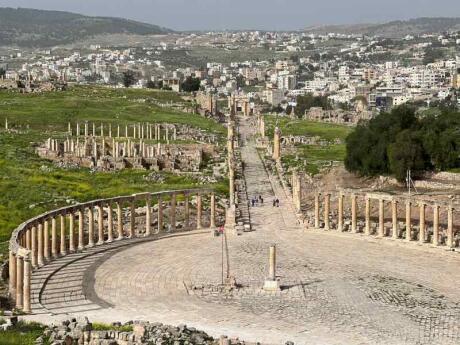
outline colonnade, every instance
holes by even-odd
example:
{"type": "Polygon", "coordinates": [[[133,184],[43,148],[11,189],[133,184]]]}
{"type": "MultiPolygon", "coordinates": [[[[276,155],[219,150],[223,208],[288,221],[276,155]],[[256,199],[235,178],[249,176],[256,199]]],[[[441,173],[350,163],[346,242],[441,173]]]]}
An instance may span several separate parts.
{"type": "Polygon", "coordinates": [[[138,123],[130,125],[125,125],[124,128],[119,125],[112,128],[112,124],[108,124],[100,123],[98,128],[95,123],[84,122],[82,126],[77,121],[75,131],[69,121],[68,126],[68,135],[70,136],[101,137],[133,138],[134,139],[162,140],[169,141],[170,139],[175,140],[177,139],[177,129],[175,125],[165,124],[138,123]]]}
{"type": "MultiPolygon", "coordinates": [[[[458,248],[458,242],[454,225],[454,211],[460,207],[448,202],[438,202],[416,198],[377,193],[340,192],[335,194],[326,192],[315,194],[313,215],[314,229],[335,230],[341,232],[362,233],[369,236],[373,235],[382,238],[402,239],[408,241],[417,241],[422,244],[428,243],[436,247],[443,246],[449,249],[458,248]],[[377,204],[378,212],[377,221],[373,223],[372,208],[377,204]],[[390,209],[390,226],[386,221],[385,209],[390,209]],[[349,200],[349,212],[345,215],[344,208],[345,200],[349,200]],[[428,227],[427,210],[430,210],[432,214],[430,227],[428,227]],[[418,219],[412,215],[414,207],[417,211],[418,219]],[[336,201],[332,210],[331,203],[332,195],[336,201]],[[360,211],[364,211],[364,219],[359,219],[360,211]],[[440,218],[441,210],[446,216],[444,220],[440,218]],[[402,218],[399,213],[403,213],[402,218]]],[[[294,203],[300,202],[300,198],[293,194],[294,203]]],[[[299,190],[294,186],[293,191],[299,190]]]]}
{"type": "Polygon", "coordinates": [[[88,202],[52,211],[29,220],[19,226],[13,233],[10,241],[9,264],[9,289],[11,297],[15,300],[16,308],[26,313],[32,312],[31,303],[31,281],[32,271],[41,267],[51,262],[55,259],[96,246],[104,245],[115,241],[156,235],[161,233],[195,229],[216,228],[216,196],[212,190],[201,189],[199,190],[183,190],[154,193],[145,193],[88,202]],[[179,198],[183,200],[183,217],[180,230],[178,228],[178,217],[177,208],[179,198]],[[204,201],[209,199],[209,217],[205,217],[204,201]],[[153,214],[152,210],[155,203],[157,212],[156,223],[152,222],[153,214]],[[143,206],[140,221],[136,210],[137,206],[143,206]],[[192,212],[192,199],[194,199],[194,212],[192,212]],[[194,223],[192,218],[194,214],[194,223]]]}

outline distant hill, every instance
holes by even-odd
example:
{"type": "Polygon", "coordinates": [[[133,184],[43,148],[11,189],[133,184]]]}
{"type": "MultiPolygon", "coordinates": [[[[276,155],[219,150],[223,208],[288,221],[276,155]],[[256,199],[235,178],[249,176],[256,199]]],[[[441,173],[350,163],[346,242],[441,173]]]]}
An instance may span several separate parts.
{"type": "Polygon", "coordinates": [[[22,46],[43,47],[71,43],[79,40],[98,35],[111,34],[135,34],[139,35],[160,34],[164,34],[172,31],[155,25],[120,18],[106,17],[92,17],[73,13],[58,11],[53,11],[19,8],[0,8],[0,45],[13,45],[22,46]]]}
{"type": "Polygon", "coordinates": [[[310,27],[304,30],[308,33],[316,33],[321,34],[333,32],[337,33],[352,34],[359,34],[373,36],[377,36],[389,38],[400,38],[409,35],[415,35],[435,33],[439,33],[447,31],[460,31],[460,18],[443,18],[420,18],[402,21],[394,21],[382,24],[367,24],[345,25],[337,25],[310,27]]]}

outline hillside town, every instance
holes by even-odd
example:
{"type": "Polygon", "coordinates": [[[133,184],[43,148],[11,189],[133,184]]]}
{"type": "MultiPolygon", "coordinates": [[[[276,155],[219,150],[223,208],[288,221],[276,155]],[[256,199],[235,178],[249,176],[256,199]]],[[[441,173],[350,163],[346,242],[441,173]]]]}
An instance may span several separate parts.
{"type": "Polygon", "coordinates": [[[18,88],[26,92],[32,92],[63,89],[68,84],[99,84],[120,87],[171,89],[175,91],[201,91],[224,99],[232,94],[249,104],[249,111],[258,113],[265,111],[290,113],[295,106],[297,97],[308,95],[327,97],[327,107],[317,107],[302,114],[309,119],[340,123],[356,123],[361,119],[406,103],[412,103],[425,108],[442,103],[458,106],[460,102],[456,91],[460,86],[460,32],[437,35],[408,36],[401,40],[356,35],[262,32],[254,32],[187,34],[176,35],[154,44],[128,48],[109,47],[93,44],[87,49],[70,49],[30,51],[11,50],[8,55],[0,56],[1,88],[18,88]],[[185,54],[201,48],[242,52],[240,61],[226,63],[209,59],[200,65],[184,67],[180,60],[172,65],[169,56],[175,53],[185,54]],[[262,49],[268,53],[269,59],[244,61],[243,50],[262,49]]]}

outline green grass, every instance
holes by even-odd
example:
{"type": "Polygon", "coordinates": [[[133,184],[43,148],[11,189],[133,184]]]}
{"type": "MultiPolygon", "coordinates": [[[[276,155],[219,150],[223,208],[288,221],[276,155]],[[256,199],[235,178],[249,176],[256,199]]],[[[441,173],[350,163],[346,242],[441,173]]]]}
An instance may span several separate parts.
{"type": "Polygon", "coordinates": [[[2,127],[6,116],[12,128],[20,129],[18,133],[10,133],[0,130],[0,254],[6,253],[11,232],[20,224],[31,217],[53,209],[78,202],[148,191],[153,192],[170,189],[213,187],[224,194],[227,188],[224,180],[209,187],[200,185],[192,178],[160,172],[165,178],[165,184],[155,184],[144,179],[151,172],[135,170],[127,170],[116,172],[94,173],[87,169],[68,170],[55,167],[51,162],[38,158],[31,144],[44,142],[49,136],[60,134],[67,129],[67,121],[102,121],[117,124],[145,121],[189,124],[218,134],[225,133],[225,129],[220,125],[199,115],[179,113],[147,103],[138,103],[133,100],[148,97],[164,100],[180,100],[176,93],[145,90],[120,90],[100,88],[78,87],[66,92],[28,95],[0,91],[0,129],[2,127]]]}
{"type": "Polygon", "coordinates": [[[92,329],[96,331],[111,331],[113,330],[123,332],[132,332],[133,330],[133,326],[131,325],[123,325],[119,327],[108,324],[102,323],[92,323],[92,329]]]}
{"type": "MultiPolygon", "coordinates": [[[[3,332],[2,330],[0,333],[0,344],[5,345],[33,345],[36,339],[41,336],[45,327],[43,325],[36,323],[27,323],[20,321],[13,329],[3,332]]],[[[49,342],[45,341],[45,345],[49,345],[49,342]]]]}
{"type": "Polygon", "coordinates": [[[337,125],[311,121],[303,120],[294,120],[284,117],[278,117],[267,115],[265,118],[267,129],[267,134],[271,139],[277,121],[283,136],[293,135],[296,136],[302,136],[319,137],[329,142],[329,145],[322,146],[320,145],[296,145],[296,155],[283,155],[282,160],[284,165],[288,167],[297,167],[307,172],[312,175],[318,174],[324,166],[329,166],[331,161],[343,161],[346,154],[346,147],[344,143],[338,144],[334,143],[338,138],[342,143],[353,129],[344,125],[337,125]]]}
{"type": "Polygon", "coordinates": [[[283,136],[289,135],[302,136],[318,136],[326,140],[331,141],[337,139],[344,140],[352,130],[350,127],[343,125],[337,125],[318,122],[303,120],[291,120],[290,118],[282,117],[277,118],[268,114],[265,118],[268,137],[272,137],[275,125],[277,120],[283,136]]]}

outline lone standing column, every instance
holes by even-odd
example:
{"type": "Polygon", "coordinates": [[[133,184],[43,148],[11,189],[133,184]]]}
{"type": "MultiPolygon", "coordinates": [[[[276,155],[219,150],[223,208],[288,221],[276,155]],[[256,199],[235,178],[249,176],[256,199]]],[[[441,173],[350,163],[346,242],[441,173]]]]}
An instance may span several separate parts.
{"type": "Polygon", "coordinates": [[[419,228],[420,226],[419,241],[421,243],[425,243],[426,232],[425,231],[425,205],[422,201],[419,206],[420,210],[420,223],[419,228]]]}
{"type": "Polygon", "coordinates": [[[57,258],[58,257],[57,242],[57,229],[56,216],[52,216],[51,223],[51,253],[53,258],[57,258]]]}
{"type": "Polygon", "coordinates": [[[40,222],[38,225],[38,259],[37,263],[39,267],[43,266],[44,264],[43,238],[43,224],[40,222]]]}
{"type": "Polygon", "coordinates": [[[330,194],[328,193],[326,193],[324,199],[324,204],[325,202],[324,209],[324,229],[326,230],[330,230],[330,223],[329,219],[330,209],[330,194]]]}
{"type": "Polygon", "coordinates": [[[265,281],[264,288],[265,291],[270,291],[272,292],[277,291],[280,289],[278,280],[276,278],[276,245],[271,245],[269,251],[269,276],[267,280],[265,281]]]}
{"type": "Polygon", "coordinates": [[[24,262],[23,257],[22,257],[18,255],[16,261],[17,266],[16,273],[16,308],[22,310],[24,305],[23,303],[24,301],[23,290],[24,286],[23,282],[24,278],[24,262]]]}
{"type": "Polygon", "coordinates": [[[80,251],[84,249],[84,208],[80,208],[78,211],[79,224],[78,235],[78,250],[80,251]]]}
{"type": "Polygon", "coordinates": [[[412,240],[412,236],[411,231],[412,233],[411,218],[411,203],[408,199],[408,201],[406,201],[406,241],[410,241],[412,240]]]}
{"type": "Polygon", "coordinates": [[[354,194],[352,194],[351,197],[351,211],[352,217],[351,228],[351,232],[353,233],[357,233],[357,196],[354,194]]]}
{"type": "Polygon", "coordinates": [[[448,206],[448,210],[447,229],[447,233],[446,246],[451,249],[452,248],[454,248],[455,244],[454,246],[453,231],[453,208],[450,204],[450,206],[448,206]]]}
{"type": "Polygon", "coordinates": [[[61,256],[65,256],[67,254],[66,245],[66,241],[65,243],[66,237],[66,228],[65,230],[66,224],[65,213],[64,213],[60,215],[60,254],[61,256]]]}
{"type": "Polygon", "coordinates": [[[438,246],[439,244],[439,205],[434,205],[433,208],[433,238],[432,242],[433,246],[438,246]]]}
{"type": "Polygon", "coordinates": [[[198,194],[196,197],[197,199],[197,229],[201,229],[202,227],[202,199],[201,195],[198,194]]]}
{"type": "Polygon", "coordinates": [[[383,237],[385,236],[384,219],[384,201],[383,199],[379,199],[379,230],[378,235],[379,237],[383,237]]]}
{"type": "Polygon", "coordinates": [[[90,205],[88,209],[88,247],[94,247],[95,243],[94,242],[94,218],[93,205],[90,205]]]}
{"type": "Polygon", "coordinates": [[[29,259],[30,258],[25,258],[24,263],[24,280],[23,285],[24,283],[23,300],[23,311],[26,313],[31,313],[31,268],[32,270],[31,263],[29,259]]]}
{"type": "Polygon", "coordinates": [[[280,129],[277,127],[276,126],[274,133],[274,143],[273,158],[275,161],[279,161],[281,157],[281,146],[280,148],[281,133],[280,129]]]}
{"type": "Polygon", "coordinates": [[[320,225],[320,214],[319,201],[320,197],[319,193],[316,193],[315,196],[315,228],[318,229],[319,229],[320,225]]]}
{"type": "Polygon", "coordinates": [[[341,232],[344,231],[343,222],[343,209],[344,195],[341,193],[340,192],[338,199],[338,226],[337,230],[341,232]]]}
{"type": "Polygon", "coordinates": [[[174,192],[171,196],[170,207],[170,219],[171,231],[175,231],[176,229],[176,195],[174,192]]]}
{"type": "Polygon", "coordinates": [[[100,204],[96,206],[98,214],[98,240],[97,244],[101,246],[104,242],[104,221],[103,208],[101,204],[100,204]]]}
{"type": "Polygon", "coordinates": [[[392,238],[394,239],[398,239],[399,237],[399,230],[398,226],[397,209],[398,201],[393,199],[392,202],[392,238]]]}
{"type": "Polygon", "coordinates": [[[365,235],[370,235],[370,218],[371,208],[370,199],[367,195],[365,198],[365,235]]]}
{"type": "Polygon", "coordinates": [[[215,228],[216,226],[215,218],[216,214],[215,215],[216,210],[215,199],[215,195],[213,192],[211,195],[210,209],[211,207],[210,214],[210,226],[211,228],[215,228]]]}

